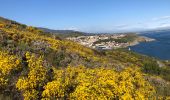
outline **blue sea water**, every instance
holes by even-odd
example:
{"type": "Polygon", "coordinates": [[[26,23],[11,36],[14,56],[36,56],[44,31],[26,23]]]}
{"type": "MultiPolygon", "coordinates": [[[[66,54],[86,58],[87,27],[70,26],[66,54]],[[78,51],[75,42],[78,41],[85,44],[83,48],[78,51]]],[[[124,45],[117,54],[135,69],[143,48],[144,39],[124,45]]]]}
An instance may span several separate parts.
{"type": "Polygon", "coordinates": [[[141,34],[141,35],[156,39],[156,41],[148,42],[144,42],[134,46],[130,47],[132,51],[134,51],[138,53],[150,56],[164,60],[170,60],[170,31],[156,31],[154,32],[146,32],[141,34]]]}

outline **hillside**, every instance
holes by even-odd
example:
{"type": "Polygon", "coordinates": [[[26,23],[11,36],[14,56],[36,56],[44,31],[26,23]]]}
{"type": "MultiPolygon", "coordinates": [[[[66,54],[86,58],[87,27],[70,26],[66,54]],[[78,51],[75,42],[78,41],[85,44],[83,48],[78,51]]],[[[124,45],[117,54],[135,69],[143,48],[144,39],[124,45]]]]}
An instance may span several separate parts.
{"type": "Polygon", "coordinates": [[[106,51],[97,51],[75,43],[68,40],[62,39],[56,35],[47,33],[34,27],[24,25],[16,22],[2,18],[0,18],[0,99],[27,100],[38,100],[40,99],[44,100],[67,99],[88,99],[92,100],[97,99],[106,99],[110,100],[115,99],[119,99],[123,100],[132,99],[153,99],[157,98],[162,99],[167,99],[170,95],[169,88],[170,90],[170,83],[169,85],[170,77],[169,75],[170,71],[170,66],[169,62],[162,61],[152,58],[134,53],[125,49],[121,49],[106,51]],[[160,67],[157,61],[165,65],[160,67]]]}
{"type": "Polygon", "coordinates": [[[90,35],[87,33],[82,32],[71,30],[56,30],[45,28],[38,27],[40,28],[37,28],[45,32],[49,33],[54,34],[62,38],[70,37],[74,37],[81,36],[90,35]]]}
{"type": "Polygon", "coordinates": [[[77,32],[79,31],[69,30],[56,30],[45,28],[38,27],[38,29],[45,31],[43,32],[56,33],[65,34],[77,32]]]}

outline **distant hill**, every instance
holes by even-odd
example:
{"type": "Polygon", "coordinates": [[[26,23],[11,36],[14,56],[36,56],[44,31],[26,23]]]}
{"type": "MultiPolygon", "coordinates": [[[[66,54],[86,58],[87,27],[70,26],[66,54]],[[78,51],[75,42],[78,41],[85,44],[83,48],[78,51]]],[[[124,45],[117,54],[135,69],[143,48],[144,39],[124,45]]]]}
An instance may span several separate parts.
{"type": "Polygon", "coordinates": [[[64,34],[77,32],[79,31],[69,30],[57,30],[45,28],[39,27],[38,28],[46,32],[55,33],[62,33],[64,34]]]}
{"type": "Polygon", "coordinates": [[[70,37],[81,36],[84,35],[82,36],[86,35],[90,35],[90,34],[83,32],[76,31],[72,30],[58,30],[50,29],[46,28],[38,27],[38,29],[43,30],[45,32],[55,34],[61,37],[70,37]]]}

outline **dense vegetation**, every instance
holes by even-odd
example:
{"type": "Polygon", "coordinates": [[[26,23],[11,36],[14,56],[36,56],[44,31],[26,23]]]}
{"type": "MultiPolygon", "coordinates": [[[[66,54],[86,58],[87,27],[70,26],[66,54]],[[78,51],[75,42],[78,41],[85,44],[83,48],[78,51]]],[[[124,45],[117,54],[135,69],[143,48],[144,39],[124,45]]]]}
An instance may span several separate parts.
{"type": "Polygon", "coordinates": [[[35,100],[40,99],[44,100],[67,99],[109,99],[120,99],[124,100],[139,99],[166,99],[170,96],[169,89],[169,82],[170,78],[168,74],[169,72],[169,64],[161,61],[159,61],[165,65],[160,67],[156,59],[140,55],[123,49],[108,51],[98,51],[90,49],[76,43],[66,40],[64,40],[55,35],[48,34],[34,27],[28,26],[2,18],[0,18],[0,95],[0,99],[35,100]]]}
{"type": "Polygon", "coordinates": [[[131,33],[128,34],[124,37],[119,39],[115,39],[115,42],[122,43],[126,43],[133,42],[137,37],[137,35],[132,33],[130,34],[131,33]]]}

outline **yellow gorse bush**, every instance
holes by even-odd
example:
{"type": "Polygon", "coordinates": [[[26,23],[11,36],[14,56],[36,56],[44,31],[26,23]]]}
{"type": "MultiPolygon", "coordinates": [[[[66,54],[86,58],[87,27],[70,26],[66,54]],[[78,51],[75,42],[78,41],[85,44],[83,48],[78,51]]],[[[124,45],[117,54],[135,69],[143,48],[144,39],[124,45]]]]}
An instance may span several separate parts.
{"type": "Polygon", "coordinates": [[[43,66],[43,61],[42,57],[36,58],[35,55],[31,55],[28,51],[26,54],[26,56],[28,64],[29,72],[27,77],[21,77],[19,78],[17,83],[16,84],[16,88],[17,86],[18,90],[22,91],[23,95],[25,100],[36,99],[38,98],[38,95],[41,90],[40,91],[40,87],[42,87],[45,83],[47,70],[46,67],[43,66]]]}
{"type": "Polygon", "coordinates": [[[11,77],[11,72],[19,69],[21,67],[19,66],[20,60],[18,60],[15,56],[9,55],[8,54],[8,53],[0,51],[0,88],[1,88],[7,85],[9,77],[11,77]]]}
{"type": "MultiPolygon", "coordinates": [[[[43,64],[43,57],[38,57],[28,52],[27,51],[26,55],[28,66],[29,73],[25,76],[21,76],[18,80],[16,84],[16,88],[21,92],[25,100],[36,99],[44,99],[48,100],[55,99],[73,99],[82,100],[86,99],[90,100],[99,99],[105,100],[114,99],[128,100],[135,99],[140,100],[138,99],[145,100],[143,99],[153,98],[153,96],[155,92],[154,88],[144,79],[142,74],[141,73],[138,69],[127,68],[124,70],[120,72],[116,72],[115,70],[107,68],[87,68],[83,66],[77,67],[70,67],[70,66],[64,69],[59,69],[53,68],[53,74],[52,81],[48,82],[47,78],[47,74],[48,68],[46,68],[43,64]]],[[[1,87],[6,85],[11,72],[20,68],[20,61],[14,56],[8,54],[4,52],[0,51],[0,85],[1,87]]]]}
{"type": "Polygon", "coordinates": [[[99,68],[91,69],[83,67],[69,67],[64,70],[62,68],[61,70],[55,69],[54,72],[54,79],[52,82],[46,83],[48,84],[44,86],[45,91],[44,89],[43,94],[42,92],[43,99],[50,99],[48,100],[55,99],[62,99],[66,98],[80,100],[92,100],[96,99],[109,100],[113,99],[130,100],[135,99],[139,100],[140,99],[142,100],[150,98],[154,95],[155,91],[153,87],[146,81],[144,79],[142,75],[139,71],[140,70],[128,68],[123,71],[119,73],[111,69],[99,68]]]}

